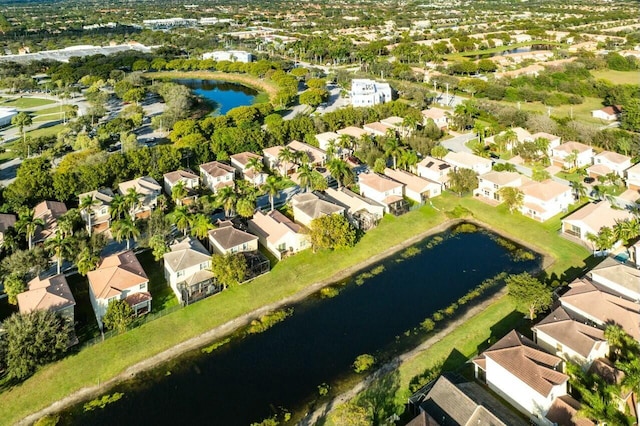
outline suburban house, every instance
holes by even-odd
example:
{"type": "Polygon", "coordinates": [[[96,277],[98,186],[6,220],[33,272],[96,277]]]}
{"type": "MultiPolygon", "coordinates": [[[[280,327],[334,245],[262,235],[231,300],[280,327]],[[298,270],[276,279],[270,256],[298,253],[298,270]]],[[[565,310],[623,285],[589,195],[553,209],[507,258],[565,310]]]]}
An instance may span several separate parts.
{"type": "Polygon", "coordinates": [[[587,168],[588,176],[596,178],[600,176],[605,176],[611,173],[615,173],[617,176],[624,177],[624,171],[631,167],[631,158],[627,156],[609,151],[603,151],[593,157],[593,164],[587,168]]]}
{"type": "Polygon", "coordinates": [[[520,188],[524,195],[523,203],[520,209],[523,215],[528,216],[539,221],[545,221],[554,216],[562,212],[566,212],[573,199],[572,190],[570,186],[548,179],[542,182],[532,181],[523,184],[520,188]]]}
{"type": "Polygon", "coordinates": [[[488,385],[490,389],[537,423],[542,423],[544,417],[552,406],[554,399],[567,394],[567,388],[568,376],[563,373],[563,362],[561,358],[543,351],[527,338],[513,330],[480,355],[473,360],[475,371],[475,377],[488,385]]]}
{"type": "Polygon", "coordinates": [[[592,147],[578,142],[570,141],[551,149],[551,161],[553,165],[567,169],[570,169],[576,167],[580,168],[591,164],[594,153],[592,147]]]}
{"type": "Polygon", "coordinates": [[[478,188],[474,190],[474,196],[479,196],[491,201],[502,202],[500,195],[500,191],[502,188],[509,187],[519,188],[524,183],[529,181],[530,179],[518,173],[505,171],[499,172],[493,170],[478,177],[478,188]]]}
{"type": "Polygon", "coordinates": [[[406,213],[408,207],[406,202],[403,197],[404,189],[404,184],[373,172],[363,173],[358,176],[358,181],[361,195],[379,202],[385,206],[385,212],[397,215],[406,213]]]}
{"type": "MultiPolygon", "coordinates": [[[[515,146],[528,141],[533,141],[531,133],[525,129],[521,127],[514,127],[509,129],[515,135],[515,139],[505,144],[505,148],[508,150],[512,150],[515,146]]],[[[504,136],[506,132],[505,130],[497,135],[491,136],[484,139],[484,142],[487,146],[495,143],[496,136],[504,136]]]]}
{"type": "Polygon", "coordinates": [[[344,187],[338,190],[332,188],[328,188],[324,191],[329,200],[338,205],[345,206],[346,216],[355,227],[365,231],[374,227],[384,215],[385,206],[380,203],[352,192],[348,189],[344,187]]]}
{"type": "Polygon", "coordinates": [[[383,137],[387,135],[389,130],[396,131],[395,127],[385,124],[381,122],[377,121],[377,122],[368,123],[363,126],[363,129],[373,136],[383,137]]]}
{"type": "Polygon", "coordinates": [[[260,170],[250,167],[251,160],[254,159],[263,164],[263,157],[259,155],[249,152],[244,152],[236,154],[230,156],[230,162],[232,167],[246,180],[257,186],[264,184],[268,175],[260,170]]]}
{"type": "Polygon", "coordinates": [[[172,198],[172,190],[175,185],[181,184],[186,191],[186,196],[178,201],[182,204],[188,204],[197,198],[196,190],[200,184],[200,179],[198,175],[189,170],[175,170],[177,171],[170,172],[163,175],[164,187],[165,192],[172,198]]]}
{"type": "Polygon", "coordinates": [[[187,304],[201,299],[221,290],[220,286],[216,284],[214,277],[211,271],[211,256],[202,244],[195,238],[187,237],[182,240],[170,246],[170,252],[163,254],[164,264],[164,272],[165,278],[174,292],[178,300],[183,304],[187,304]]]}
{"type": "Polygon", "coordinates": [[[303,233],[303,228],[288,218],[278,211],[274,210],[267,213],[256,211],[252,219],[248,220],[248,228],[250,232],[258,236],[260,244],[271,252],[279,260],[289,255],[294,254],[309,247],[309,238],[307,234],[303,233]]]}
{"type": "Polygon", "coordinates": [[[20,314],[25,314],[33,311],[44,310],[48,310],[57,313],[67,320],[72,324],[74,323],[74,308],[76,304],[74,297],[70,289],[64,274],[59,274],[43,279],[37,277],[30,281],[27,285],[28,290],[17,295],[17,300],[20,314]]]}
{"type": "Polygon", "coordinates": [[[247,63],[252,62],[253,57],[251,53],[246,51],[234,50],[227,50],[225,51],[216,51],[204,53],[202,56],[202,59],[212,59],[217,62],[222,61],[238,62],[247,63]]]}
{"type": "Polygon", "coordinates": [[[66,205],[64,203],[55,201],[43,201],[35,206],[33,212],[34,212],[33,217],[38,218],[43,220],[44,226],[38,226],[35,234],[33,238],[33,243],[37,243],[42,242],[51,236],[54,235],[57,229],[57,219],[64,215],[67,211],[66,205]]]}
{"type": "Polygon", "coordinates": [[[151,311],[152,296],[149,292],[149,279],[133,251],[128,250],[102,259],[95,270],[88,272],[87,276],[89,283],[89,294],[91,302],[99,326],[102,330],[102,318],[105,314],[109,303],[118,300],[123,300],[132,307],[135,316],[143,315],[151,311]]]}
{"type": "Polygon", "coordinates": [[[588,321],[599,327],[604,329],[608,323],[613,322],[618,324],[631,336],[636,339],[640,339],[640,302],[634,302],[602,290],[586,279],[575,279],[569,286],[569,290],[560,297],[560,304],[572,315],[583,321],[588,321]]]}
{"type": "Polygon", "coordinates": [[[144,176],[139,178],[125,182],[120,183],[118,187],[118,192],[123,195],[126,195],[129,190],[134,189],[137,193],[141,195],[140,201],[136,207],[135,205],[134,213],[137,218],[145,218],[149,216],[151,211],[157,207],[157,197],[161,194],[162,188],[155,179],[148,176],[144,176]]]}
{"type": "Polygon", "coordinates": [[[561,137],[551,134],[544,132],[538,132],[533,134],[527,139],[524,140],[533,142],[539,139],[546,139],[549,143],[547,154],[550,155],[552,149],[558,147],[561,143],[561,137]]]}
{"type": "Polygon", "coordinates": [[[266,167],[271,170],[277,171],[280,175],[284,176],[292,171],[293,161],[286,165],[279,157],[281,151],[285,148],[282,146],[274,146],[267,148],[263,149],[263,162],[266,167]]]}
{"type": "Polygon", "coordinates": [[[392,91],[390,85],[387,83],[383,83],[368,79],[353,79],[351,82],[351,89],[349,92],[349,96],[353,107],[367,107],[388,102],[392,100],[392,91]]]}
{"type": "Polygon", "coordinates": [[[437,126],[441,129],[447,129],[449,120],[448,117],[448,111],[440,108],[435,107],[431,107],[422,111],[423,119],[423,125],[427,124],[429,119],[433,120],[436,126],[437,126]]]}
{"type": "Polygon", "coordinates": [[[208,231],[208,237],[210,248],[214,253],[223,255],[228,254],[241,252],[254,251],[258,250],[258,237],[252,234],[243,231],[233,226],[232,221],[219,221],[218,228],[208,231]]]}
{"type": "Polygon", "coordinates": [[[442,188],[440,184],[415,175],[406,171],[388,168],[386,168],[384,172],[385,175],[403,184],[404,196],[422,205],[427,199],[435,197],[441,194],[442,188]]]}
{"type": "Polygon", "coordinates": [[[613,227],[617,222],[633,218],[633,214],[628,210],[613,208],[608,200],[604,200],[597,203],[590,203],[575,211],[562,219],[562,233],[568,235],[575,237],[581,240],[589,246],[593,248],[593,243],[588,240],[587,235],[592,234],[597,235],[602,227],[613,227]]]}
{"type": "Polygon", "coordinates": [[[16,220],[16,216],[13,214],[0,214],[0,248],[4,241],[4,236],[8,229],[15,226],[16,220]]]}
{"type": "Polygon", "coordinates": [[[627,169],[625,173],[626,175],[626,183],[628,188],[634,190],[640,190],[640,163],[638,163],[627,169]]]}
{"type": "Polygon", "coordinates": [[[422,177],[438,183],[441,185],[442,189],[446,188],[449,178],[448,174],[451,169],[451,165],[441,160],[428,156],[426,156],[417,164],[416,169],[418,175],[422,177]]]}
{"type": "Polygon", "coordinates": [[[412,130],[404,125],[405,121],[402,117],[395,116],[391,116],[380,120],[380,123],[384,125],[394,129],[401,137],[405,137],[409,136],[412,130]]]}
{"type": "Polygon", "coordinates": [[[574,320],[564,308],[560,306],[532,328],[534,335],[534,341],[542,348],[568,361],[574,362],[586,370],[596,359],[607,356],[609,352],[609,346],[602,330],[591,325],[574,320]]]}
{"type": "Polygon", "coordinates": [[[325,151],[308,144],[294,140],[290,142],[287,146],[289,149],[295,152],[302,152],[306,154],[309,160],[309,163],[312,165],[322,166],[326,162],[327,156],[325,151]]]}
{"type": "Polygon", "coordinates": [[[333,144],[334,148],[334,154],[340,149],[337,145],[340,135],[334,132],[323,132],[325,133],[316,134],[315,137],[318,143],[319,148],[325,151],[327,151],[329,147],[333,144]]]}
{"type": "Polygon", "coordinates": [[[618,294],[640,303],[640,269],[631,265],[622,263],[611,257],[607,257],[605,260],[596,266],[587,274],[596,285],[601,287],[603,286],[615,294],[618,294]]]}
{"type": "Polygon", "coordinates": [[[111,217],[110,206],[114,196],[114,194],[110,188],[99,188],[101,189],[78,195],[79,203],[81,204],[83,200],[90,196],[94,204],[87,209],[80,209],[80,214],[86,225],[87,231],[91,225],[92,232],[103,232],[110,228],[111,217]]]}
{"type": "Polygon", "coordinates": [[[295,221],[309,227],[312,221],[313,220],[323,216],[334,214],[344,215],[345,211],[345,208],[339,205],[334,204],[317,196],[316,194],[307,192],[308,193],[300,193],[293,196],[291,202],[295,221]]]}
{"type": "Polygon", "coordinates": [[[615,106],[610,106],[604,107],[600,109],[591,111],[592,117],[600,119],[607,121],[615,121],[619,119],[622,111],[621,107],[617,105],[613,105],[615,106]]]}
{"type": "Polygon", "coordinates": [[[369,132],[368,132],[363,129],[359,127],[351,126],[349,126],[339,130],[338,129],[336,133],[339,135],[346,135],[351,137],[356,140],[360,139],[364,136],[369,134],[369,132]]]}
{"type": "Polygon", "coordinates": [[[465,152],[448,152],[443,159],[447,163],[456,169],[464,168],[474,170],[479,176],[492,170],[492,161],[489,159],[465,152]]]}
{"type": "Polygon", "coordinates": [[[234,187],[235,170],[234,168],[226,164],[217,161],[213,161],[203,164],[201,164],[199,168],[201,177],[203,184],[209,188],[214,194],[223,187],[234,187]]]}
{"type": "Polygon", "coordinates": [[[465,382],[460,378],[453,375],[441,375],[424,396],[419,405],[421,415],[426,417],[424,425],[482,425],[505,426],[526,426],[527,422],[514,413],[477,383],[465,382]]]}

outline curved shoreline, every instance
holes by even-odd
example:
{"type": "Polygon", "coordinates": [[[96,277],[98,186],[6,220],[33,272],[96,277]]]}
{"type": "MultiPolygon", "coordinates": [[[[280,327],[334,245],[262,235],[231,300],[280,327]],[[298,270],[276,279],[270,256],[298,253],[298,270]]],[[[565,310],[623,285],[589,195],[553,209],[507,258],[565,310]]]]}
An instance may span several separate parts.
{"type": "MultiPolygon", "coordinates": [[[[129,367],[121,373],[106,381],[97,385],[82,388],[40,410],[25,417],[15,424],[27,426],[44,416],[54,414],[80,402],[103,395],[116,385],[132,378],[137,374],[154,368],[184,353],[197,349],[231,334],[252,321],[269,312],[301,301],[325,287],[331,285],[399,252],[404,249],[415,244],[431,235],[443,232],[452,226],[464,222],[468,222],[487,229],[539,253],[543,258],[542,270],[551,265],[554,261],[548,254],[542,253],[534,247],[473,218],[449,219],[394,246],[356,265],[346,268],[327,279],[316,282],[300,291],[279,301],[261,307],[238,317],[210,330],[176,345],[156,355],[139,362],[129,367]]],[[[415,351],[422,347],[443,332],[440,332],[409,352],[415,351]]],[[[468,312],[474,311],[475,307],[469,310],[461,319],[453,322],[456,326],[462,321],[467,319],[468,312]]],[[[479,306],[496,300],[491,298],[479,306]]],[[[397,358],[404,357],[404,353],[397,358]]]]}

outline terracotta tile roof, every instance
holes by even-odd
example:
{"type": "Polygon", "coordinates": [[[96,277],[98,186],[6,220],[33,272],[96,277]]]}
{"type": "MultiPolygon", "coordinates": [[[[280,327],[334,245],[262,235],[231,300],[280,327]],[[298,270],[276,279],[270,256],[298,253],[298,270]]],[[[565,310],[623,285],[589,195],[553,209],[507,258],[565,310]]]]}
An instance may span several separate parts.
{"type": "Polygon", "coordinates": [[[216,161],[212,161],[212,162],[201,164],[200,167],[201,172],[203,172],[213,177],[220,177],[235,173],[235,169],[229,165],[216,161]]]}
{"type": "Polygon", "coordinates": [[[96,299],[104,299],[121,294],[124,290],[135,287],[148,282],[148,278],[144,270],[133,252],[131,250],[112,255],[102,259],[96,270],[88,272],[87,276],[91,287],[96,299]]]}
{"type": "Polygon", "coordinates": [[[436,183],[408,172],[400,170],[394,170],[387,167],[384,172],[386,176],[387,176],[405,185],[409,189],[418,193],[421,193],[429,191],[429,188],[435,185],[440,188],[440,185],[436,183]]]}
{"type": "Polygon", "coordinates": [[[378,133],[385,134],[389,129],[393,129],[393,127],[391,126],[386,125],[380,122],[375,122],[371,123],[368,123],[363,126],[364,130],[367,130],[374,133],[378,133]]]}
{"type": "Polygon", "coordinates": [[[188,268],[197,265],[210,261],[211,257],[209,253],[198,240],[190,237],[186,237],[181,241],[169,247],[171,251],[163,255],[165,265],[169,267],[172,271],[177,272],[188,268]]]}
{"type": "Polygon", "coordinates": [[[562,395],[564,396],[557,397],[549,409],[545,417],[553,423],[558,425],[567,426],[595,426],[594,422],[578,414],[581,404],[570,396],[568,395],[562,395]]]}
{"type": "MultiPolygon", "coordinates": [[[[513,330],[483,353],[480,357],[490,359],[498,364],[540,395],[547,397],[555,385],[560,385],[567,382],[568,376],[561,372],[556,370],[563,362],[560,358],[547,353],[535,346],[532,341],[513,330]]],[[[487,371],[487,377],[489,381],[491,372],[487,371]]]]}
{"type": "Polygon", "coordinates": [[[571,187],[567,185],[548,179],[542,182],[530,181],[522,185],[520,188],[524,195],[543,201],[549,201],[567,192],[571,192],[571,187]]]}
{"type": "Polygon", "coordinates": [[[109,205],[113,199],[114,195],[113,191],[109,188],[100,188],[100,189],[81,194],[78,196],[78,200],[82,203],[82,200],[89,196],[93,197],[93,199],[99,202],[93,207],[94,211],[104,205],[109,205]]]}
{"type": "Polygon", "coordinates": [[[34,218],[41,218],[44,222],[44,227],[39,227],[34,237],[34,241],[40,241],[47,238],[54,233],[57,228],[57,219],[67,212],[66,206],[64,203],[55,201],[43,201],[34,207],[34,218]]]}
{"type": "Polygon", "coordinates": [[[340,135],[347,135],[352,137],[356,139],[358,139],[365,135],[369,134],[368,132],[361,128],[353,126],[348,126],[343,129],[337,130],[336,134],[337,133],[340,135]]]}
{"type": "Polygon", "coordinates": [[[274,146],[267,148],[263,149],[263,153],[267,156],[275,158],[278,158],[280,151],[285,148],[282,146],[274,146]]]}
{"type": "Polygon", "coordinates": [[[578,142],[572,141],[568,141],[552,149],[560,152],[561,151],[570,154],[575,150],[579,153],[585,152],[593,149],[592,147],[578,142]]]}
{"type": "Polygon", "coordinates": [[[124,299],[127,304],[132,307],[141,303],[146,302],[152,300],[152,295],[148,292],[139,292],[131,294],[124,299]]]}
{"type": "Polygon", "coordinates": [[[305,143],[294,140],[287,145],[288,148],[294,151],[306,152],[309,157],[311,163],[323,163],[326,157],[326,152],[323,150],[305,143]]]}
{"type": "Polygon", "coordinates": [[[620,154],[615,152],[607,151],[602,151],[602,152],[598,154],[593,158],[604,158],[610,162],[617,164],[623,164],[631,160],[631,158],[625,155],[620,154]]]}
{"type": "Polygon", "coordinates": [[[627,210],[613,209],[609,201],[604,200],[597,203],[590,203],[572,213],[564,218],[562,222],[566,222],[574,224],[583,225],[589,228],[589,232],[597,234],[601,228],[605,226],[610,227],[614,226],[618,221],[622,221],[626,219],[630,219],[634,216],[627,210]]]}
{"type": "Polygon", "coordinates": [[[233,160],[239,164],[244,168],[246,166],[250,159],[255,158],[259,160],[260,161],[262,161],[262,156],[249,152],[243,152],[241,153],[235,154],[230,156],[231,160],[233,160]]]}
{"type": "Polygon", "coordinates": [[[381,120],[379,121],[384,125],[390,126],[396,128],[396,127],[400,127],[404,121],[405,120],[401,117],[395,116],[391,116],[381,120]]]}
{"type": "Polygon", "coordinates": [[[586,358],[595,349],[599,349],[602,345],[606,345],[606,341],[603,330],[573,320],[563,307],[559,307],[532,328],[541,331],[552,338],[586,358]]]}
{"type": "Polygon", "coordinates": [[[635,303],[609,293],[602,291],[585,279],[577,279],[569,285],[570,289],[560,298],[561,305],[569,311],[581,315],[585,314],[594,319],[601,325],[611,322],[619,324],[626,332],[636,339],[640,339],[640,303],[635,303]]]}
{"type": "Polygon", "coordinates": [[[346,188],[341,188],[339,191],[332,188],[327,188],[325,191],[326,195],[340,204],[346,206],[350,212],[356,212],[364,209],[371,212],[372,209],[374,211],[385,208],[383,205],[373,200],[354,193],[346,188]]]}
{"type": "Polygon", "coordinates": [[[17,218],[16,220],[16,215],[12,214],[0,214],[0,233],[2,233],[6,232],[9,227],[13,227],[15,225],[17,218]]]}
{"type": "Polygon", "coordinates": [[[558,139],[560,139],[560,137],[549,133],[543,132],[538,132],[531,135],[531,139],[535,141],[536,139],[541,138],[548,139],[546,140],[552,141],[558,139]]]}
{"type": "Polygon", "coordinates": [[[147,176],[142,177],[125,182],[119,183],[118,189],[121,194],[125,194],[131,188],[135,188],[138,193],[141,194],[146,195],[159,192],[162,188],[154,178],[147,176]]]}
{"type": "Polygon", "coordinates": [[[54,276],[43,279],[37,277],[28,283],[28,290],[17,295],[19,310],[22,314],[38,310],[43,310],[58,311],[76,304],[74,297],[63,274],[59,274],[54,276]]]}
{"type": "Polygon", "coordinates": [[[390,205],[403,200],[403,197],[395,195],[390,195],[382,200],[383,203],[387,205],[390,205]]]}
{"type": "Polygon", "coordinates": [[[257,211],[249,222],[253,224],[260,234],[271,243],[275,244],[284,236],[289,232],[300,233],[302,227],[292,221],[277,210],[266,213],[264,213],[257,211]]]}
{"type": "Polygon", "coordinates": [[[403,186],[403,184],[382,176],[376,173],[363,173],[358,176],[359,184],[367,186],[378,192],[384,193],[384,192],[393,190],[403,186]]]}
{"type": "Polygon", "coordinates": [[[446,118],[447,116],[447,112],[446,110],[434,107],[431,107],[431,108],[421,111],[422,115],[426,118],[428,119],[430,118],[434,120],[434,121],[439,119],[446,118]]]}
{"type": "Polygon", "coordinates": [[[234,247],[257,240],[257,236],[248,233],[234,227],[228,222],[220,225],[220,227],[209,231],[208,234],[210,241],[214,241],[225,250],[228,250],[234,247]]]}
{"type": "Polygon", "coordinates": [[[176,170],[163,175],[165,181],[169,182],[170,184],[174,184],[184,179],[190,180],[193,179],[199,179],[199,176],[194,173],[190,171],[182,170],[176,170]]]}
{"type": "Polygon", "coordinates": [[[590,174],[595,174],[600,176],[604,176],[612,172],[612,170],[607,166],[603,164],[596,164],[589,166],[587,169],[587,173],[590,174]]]}
{"type": "Polygon", "coordinates": [[[315,137],[321,145],[324,143],[328,144],[331,141],[337,141],[338,138],[339,140],[340,135],[334,132],[322,132],[324,133],[316,134],[315,137]]]}
{"type": "Polygon", "coordinates": [[[615,105],[613,106],[607,106],[600,109],[600,111],[601,111],[609,115],[617,115],[621,114],[622,110],[621,106],[615,105]]]}

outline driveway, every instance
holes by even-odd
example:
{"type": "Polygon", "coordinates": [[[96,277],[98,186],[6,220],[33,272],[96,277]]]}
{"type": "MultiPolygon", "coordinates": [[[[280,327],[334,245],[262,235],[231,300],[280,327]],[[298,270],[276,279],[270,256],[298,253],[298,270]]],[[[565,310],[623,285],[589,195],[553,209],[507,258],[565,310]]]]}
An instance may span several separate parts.
{"type": "Polygon", "coordinates": [[[469,132],[471,133],[461,134],[450,139],[445,140],[440,143],[449,150],[455,152],[465,152],[472,153],[472,150],[466,146],[466,143],[475,138],[476,138],[476,134],[473,132],[469,132]]]}

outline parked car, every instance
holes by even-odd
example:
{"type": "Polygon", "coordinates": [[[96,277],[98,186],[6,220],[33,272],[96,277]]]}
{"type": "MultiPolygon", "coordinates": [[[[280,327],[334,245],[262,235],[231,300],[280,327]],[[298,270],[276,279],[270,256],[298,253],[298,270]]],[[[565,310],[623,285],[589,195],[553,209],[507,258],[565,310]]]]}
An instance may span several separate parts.
{"type": "Polygon", "coordinates": [[[587,184],[591,184],[591,183],[595,182],[595,178],[587,176],[583,180],[583,182],[587,184]]]}

